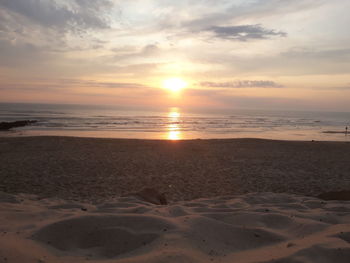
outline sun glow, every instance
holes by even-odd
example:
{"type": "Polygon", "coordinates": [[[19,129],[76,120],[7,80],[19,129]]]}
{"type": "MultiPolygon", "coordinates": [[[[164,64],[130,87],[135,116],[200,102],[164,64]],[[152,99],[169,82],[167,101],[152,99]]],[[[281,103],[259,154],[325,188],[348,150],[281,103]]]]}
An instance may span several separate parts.
{"type": "Polygon", "coordinates": [[[164,88],[174,93],[177,93],[183,89],[187,87],[188,83],[182,79],[180,78],[170,78],[165,80],[164,79],[163,86],[164,88]]]}
{"type": "Polygon", "coordinates": [[[180,113],[177,111],[171,111],[170,113],[169,111],[168,117],[175,120],[176,122],[179,117],[180,117],[180,113]]]}
{"type": "Polygon", "coordinates": [[[168,130],[167,137],[168,140],[178,140],[182,139],[182,134],[179,122],[180,122],[180,119],[181,115],[178,109],[179,108],[171,108],[169,113],[168,114],[168,121],[169,123],[167,129],[168,130]]]}
{"type": "Polygon", "coordinates": [[[181,132],[179,131],[169,131],[168,136],[168,140],[174,140],[174,141],[182,139],[181,138],[181,132]]]}

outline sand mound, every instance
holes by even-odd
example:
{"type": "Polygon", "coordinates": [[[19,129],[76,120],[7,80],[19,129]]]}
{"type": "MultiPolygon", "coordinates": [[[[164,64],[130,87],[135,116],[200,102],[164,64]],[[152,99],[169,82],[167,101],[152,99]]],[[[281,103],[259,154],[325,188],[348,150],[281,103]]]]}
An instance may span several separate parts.
{"type": "Polygon", "coordinates": [[[88,260],[92,262],[208,262],[278,262],[282,263],[317,262],[327,262],[348,263],[350,256],[350,201],[325,201],[314,198],[284,194],[260,193],[237,196],[230,196],[207,199],[199,199],[187,202],[180,202],[165,206],[154,205],[131,197],[118,198],[109,202],[94,205],[77,203],[51,199],[37,200],[33,198],[7,196],[1,199],[0,212],[0,256],[10,262],[84,262],[88,260]]]}

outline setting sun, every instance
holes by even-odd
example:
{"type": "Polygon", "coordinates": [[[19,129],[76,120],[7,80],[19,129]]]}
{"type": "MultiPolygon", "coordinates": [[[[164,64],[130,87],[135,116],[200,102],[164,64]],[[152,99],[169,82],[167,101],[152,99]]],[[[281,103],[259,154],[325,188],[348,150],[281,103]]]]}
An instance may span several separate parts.
{"type": "Polygon", "coordinates": [[[164,80],[163,85],[164,88],[172,92],[176,93],[187,87],[188,83],[182,79],[180,78],[171,78],[164,80]]]}

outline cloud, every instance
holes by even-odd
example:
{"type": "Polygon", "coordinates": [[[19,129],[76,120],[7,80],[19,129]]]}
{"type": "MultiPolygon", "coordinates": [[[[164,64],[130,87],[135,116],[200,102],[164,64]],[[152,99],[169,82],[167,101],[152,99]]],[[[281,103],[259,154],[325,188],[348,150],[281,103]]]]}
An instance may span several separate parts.
{"type": "Polygon", "coordinates": [[[223,39],[232,40],[246,41],[252,39],[266,39],[275,36],[281,37],[285,37],[287,34],[284,32],[267,29],[258,24],[254,25],[249,25],[227,26],[214,26],[210,27],[205,30],[214,34],[214,37],[223,39]]]}
{"type": "Polygon", "coordinates": [[[11,90],[34,91],[66,91],[73,90],[77,88],[88,88],[105,89],[103,88],[112,89],[131,90],[148,91],[152,89],[152,87],[137,83],[129,82],[113,82],[103,81],[85,80],[62,78],[64,79],[34,79],[20,82],[16,81],[16,82],[11,81],[1,80],[0,86],[0,90],[11,90]]]}
{"type": "Polygon", "coordinates": [[[112,59],[119,62],[127,60],[129,62],[134,59],[147,58],[152,58],[159,55],[161,53],[161,49],[155,44],[150,44],[142,47],[133,46],[112,49],[112,50],[116,55],[113,56],[112,59]]]}
{"type": "Polygon", "coordinates": [[[0,0],[0,6],[7,9],[7,12],[14,16],[21,18],[25,18],[44,27],[55,28],[61,30],[73,30],[95,28],[105,28],[109,27],[109,22],[107,17],[103,13],[113,6],[113,2],[109,0],[90,1],[86,0],[57,1],[51,0],[42,1],[34,0],[0,0]]]}
{"type": "Polygon", "coordinates": [[[32,69],[40,64],[49,61],[53,57],[46,54],[37,46],[30,43],[11,43],[10,41],[2,40],[0,37],[0,66],[5,67],[9,67],[24,68],[30,66],[32,69]]]}
{"type": "Polygon", "coordinates": [[[195,12],[200,8],[193,9],[193,18],[186,21],[182,21],[182,25],[195,30],[206,28],[212,25],[219,25],[233,23],[239,23],[245,20],[254,20],[258,19],[260,20],[267,17],[276,16],[283,16],[297,12],[315,9],[327,2],[326,0],[321,0],[317,1],[311,0],[265,0],[243,1],[226,1],[215,1],[215,7],[208,12],[204,12],[199,15],[195,12]]]}
{"type": "MultiPolygon", "coordinates": [[[[26,57],[31,57],[29,48],[36,48],[41,57],[51,56],[50,51],[52,53],[72,51],[78,51],[102,48],[106,42],[99,39],[99,33],[111,28],[112,20],[111,13],[115,4],[113,0],[101,0],[97,1],[81,0],[0,0],[0,48],[24,51],[27,48],[29,54],[22,54],[26,57]]],[[[13,60],[17,61],[21,59],[13,57],[13,60]]]]}
{"type": "Polygon", "coordinates": [[[78,80],[64,79],[60,81],[66,85],[77,85],[81,87],[105,88],[118,89],[144,89],[149,88],[148,86],[136,83],[120,82],[102,82],[90,80],[78,80]]]}
{"type": "Polygon", "coordinates": [[[194,51],[188,54],[194,62],[210,65],[212,69],[206,73],[206,80],[210,77],[218,77],[227,78],[231,76],[238,76],[242,74],[253,76],[270,76],[267,78],[275,78],[272,76],[293,76],[320,75],[329,75],[350,74],[350,51],[347,47],[339,48],[330,46],[326,47],[313,45],[304,42],[304,46],[288,47],[281,51],[277,49],[283,45],[274,45],[272,49],[267,52],[263,52],[252,55],[243,53],[250,48],[243,42],[243,48],[236,50],[228,50],[223,47],[223,49],[211,49],[208,53],[194,51]],[[221,52],[224,50],[228,51],[225,53],[221,52]],[[213,70],[216,68],[220,68],[220,70],[213,70]]]}
{"type": "Polygon", "coordinates": [[[334,87],[333,90],[348,91],[350,91],[350,86],[345,86],[341,87],[334,87]]]}
{"type": "Polygon", "coordinates": [[[312,60],[310,59],[325,60],[326,60],[349,61],[350,57],[350,49],[348,48],[332,49],[324,49],[318,50],[314,48],[312,49],[308,49],[306,48],[302,49],[298,48],[300,49],[293,49],[287,52],[282,53],[283,56],[290,58],[302,58],[312,60]]]}
{"type": "Polygon", "coordinates": [[[217,88],[282,88],[283,86],[273,81],[261,80],[240,80],[242,81],[226,82],[202,82],[201,81],[200,86],[204,87],[217,88]]]}
{"type": "Polygon", "coordinates": [[[331,86],[329,87],[311,87],[310,89],[314,90],[323,91],[350,91],[350,86],[331,86]]]}

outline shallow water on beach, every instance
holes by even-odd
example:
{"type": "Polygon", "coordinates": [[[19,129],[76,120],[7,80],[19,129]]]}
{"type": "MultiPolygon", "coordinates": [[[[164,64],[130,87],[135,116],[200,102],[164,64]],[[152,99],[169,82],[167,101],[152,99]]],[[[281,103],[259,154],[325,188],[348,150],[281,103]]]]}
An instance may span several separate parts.
{"type": "Polygon", "coordinates": [[[127,110],[115,107],[99,106],[31,104],[0,104],[0,122],[30,119],[39,121],[36,124],[9,132],[2,132],[0,136],[39,135],[55,135],[89,137],[152,139],[168,139],[172,140],[185,139],[244,138],[263,138],[270,139],[350,141],[350,135],[345,135],[345,127],[350,125],[350,113],[327,112],[277,111],[239,110],[208,112],[198,112],[177,108],[169,108],[162,111],[127,110]]]}

